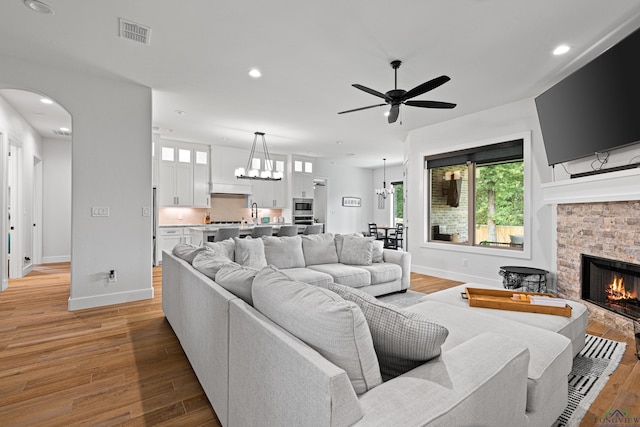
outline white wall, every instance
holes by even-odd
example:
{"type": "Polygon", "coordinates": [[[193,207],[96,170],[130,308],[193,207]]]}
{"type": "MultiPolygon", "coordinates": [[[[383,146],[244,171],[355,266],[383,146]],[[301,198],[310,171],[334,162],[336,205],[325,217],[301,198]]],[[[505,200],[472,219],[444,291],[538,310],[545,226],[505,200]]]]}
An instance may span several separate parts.
{"type": "Polygon", "coordinates": [[[370,169],[362,168],[345,167],[327,160],[315,159],[314,166],[314,176],[327,178],[327,223],[326,232],[343,234],[366,231],[372,216],[373,202],[375,198],[372,176],[374,172],[370,169]],[[361,197],[362,207],[348,207],[342,206],[342,197],[361,197]]]}
{"type": "MultiPolygon", "coordinates": [[[[16,143],[21,147],[17,150],[12,150],[15,154],[19,154],[18,160],[21,164],[21,174],[18,178],[19,204],[12,213],[15,224],[20,230],[20,241],[12,241],[12,256],[18,256],[19,260],[23,260],[25,256],[34,259],[33,249],[32,229],[33,217],[33,194],[34,156],[42,159],[41,138],[29,124],[6,102],[4,98],[0,97],[0,131],[3,135],[3,142],[0,164],[2,171],[0,201],[2,216],[0,224],[2,238],[6,243],[7,229],[6,215],[7,209],[6,188],[7,184],[6,175],[8,148],[10,142],[16,143]]],[[[1,265],[0,270],[3,281],[3,288],[7,287],[6,276],[6,265],[1,265]]],[[[12,277],[20,277],[30,271],[30,266],[17,275],[12,273],[12,277]]],[[[0,247],[4,254],[7,250],[5,242],[0,247]]],[[[19,262],[21,268],[23,263],[19,262]]]]}
{"type": "Polygon", "coordinates": [[[541,183],[551,181],[551,169],[547,164],[534,99],[527,99],[446,122],[412,131],[405,144],[405,158],[408,163],[408,192],[409,250],[412,254],[412,271],[462,281],[495,284],[500,284],[502,279],[498,273],[500,266],[515,265],[535,267],[555,271],[555,259],[552,255],[555,242],[552,235],[553,228],[551,207],[542,203],[541,183]],[[525,207],[529,212],[531,220],[527,243],[530,248],[530,255],[523,258],[521,253],[487,248],[473,248],[469,250],[452,245],[433,243],[425,244],[426,228],[425,196],[423,162],[423,155],[453,151],[457,147],[484,141],[500,142],[501,137],[531,131],[532,166],[530,172],[531,206],[525,207]],[[463,267],[464,258],[468,263],[468,267],[463,267]]]}
{"type": "Polygon", "coordinates": [[[43,214],[42,227],[43,233],[42,256],[43,263],[65,262],[71,260],[71,178],[72,142],[68,140],[56,139],[43,139],[43,214]]]}
{"type": "Polygon", "coordinates": [[[71,249],[72,264],[69,309],[77,309],[149,298],[153,297],[152,276],[152,223],[150,217],[141,217],[142,207],[151,207],[151,89],[137,84],[103,78],[71,70],[66,70],[1,56],[0,87],[22,89],[44,94],[55,100],[71,114],[73,123],[72,172],[72,232],[71,249]],[[110,217],[90,217],[93,206],[110,208],[110,217]],[[118,282],[107,283],[108,272],[112,269],[117,271],[118,282]]]}

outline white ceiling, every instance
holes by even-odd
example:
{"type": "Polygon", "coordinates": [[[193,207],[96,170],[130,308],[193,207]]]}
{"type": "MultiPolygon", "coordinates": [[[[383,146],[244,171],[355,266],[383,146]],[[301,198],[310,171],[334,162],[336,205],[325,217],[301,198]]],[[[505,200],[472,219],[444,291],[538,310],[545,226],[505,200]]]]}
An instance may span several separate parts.
{"type": "MultiPolygon", "coordinates": [[[[43,0],[55,9],[55,15],[40,15],[25,7],[22,0],[3,0],[0,16],[0,54],[138,83],[153,88],[153,125],[164,138],[249,148],[255,131],[265,132],[271,152],[296,153],[328,158],[340,164],[380,168],[384,156],[390,165],[403,161],[403,141],[410,130],[537,95],[640,26],[640,3],[636,0],[406,0],[393,2],[376,0],[270,1],[154,0],[43,0]],[[454,110],[435,110],[402,106],[399,122],[388,124],[382,107],[341,115],[336,112],[380,103],[380,99],[351,87],[355,82],[384,93],[393,88],[393,72],[388,63],[397,58],[404,62],[398,73],[398,87],[407,90],[444,73],[453,80],[417,99],[453,102],[459,104],[454,110]],[[118,17],[152,27],[149,46],[118,38],[118,17]],[[569,44],[573,50],[559,58],[550,54],[559,43],[569,44]],[[247,73],[252,66],[260,69],[264,76],[254,80],[247,73]]],[[[37,116],[28,118],[36,128],[37,116]]]]}

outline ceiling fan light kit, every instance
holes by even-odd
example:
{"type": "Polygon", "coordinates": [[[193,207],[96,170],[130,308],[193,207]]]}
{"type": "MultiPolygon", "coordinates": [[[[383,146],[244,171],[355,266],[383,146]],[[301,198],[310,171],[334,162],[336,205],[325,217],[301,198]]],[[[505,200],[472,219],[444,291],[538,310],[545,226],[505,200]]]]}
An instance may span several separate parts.
{"type": "Polygon", "coordinates": [[[351,86],[370,94],[376,96],[385,100],[385,103],[368,106],[339,112],[338,114],[343,114],[383,106],[390,105],[388,117],[388,123],[395,123],[399,115],[401,104],[415,107],[428,108],[449,109],[454,108],[457,104],[437,101],[412,101],[411,99],[434,89],[449,81],[449,77],[445,75],[430,80],[419,85],[408,91],[397,88],[397,71],[402,63],[400,60],[393,60],[390,64],[394,71],[394,88],[386,93],[382,93],[359,84],[354,84],[351,86]]]}
{"type": "Polygon", "coordinates": [[[240,167],[235,169],[234,173],[237,179],[245,179],[271,181],[280,181],[283,177],[283,173],[278,171],[274,170],[274,164],[270,157],[265,138],[265,133],[261,132],[255,132],[253,143],[249,158],[246,167],[240,167]],[[260,170],[260,159],[255,157],[255,151],[259,135],[261,137],[264,156],[264,170],[260,170]]]}

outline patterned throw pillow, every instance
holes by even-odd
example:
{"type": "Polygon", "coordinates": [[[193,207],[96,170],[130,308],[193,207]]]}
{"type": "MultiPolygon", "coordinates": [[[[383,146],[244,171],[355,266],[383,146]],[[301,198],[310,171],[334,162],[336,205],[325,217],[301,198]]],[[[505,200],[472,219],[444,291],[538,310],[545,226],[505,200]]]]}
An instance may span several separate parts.
{"type": "Polygon", "coordinates": [[[441,347],[448,335],[448,330],[443,326],[417,313],[409,312],[379,301],[374,297],[366,293],[350,287],[333,283],[328,285],[328,289],[335,292],[346,300],[355,302],[362,310],[369,326],[379,363],[382,376],[385,381],[402,374],[420,365],[424,362],[440,355],[441,347]]]}

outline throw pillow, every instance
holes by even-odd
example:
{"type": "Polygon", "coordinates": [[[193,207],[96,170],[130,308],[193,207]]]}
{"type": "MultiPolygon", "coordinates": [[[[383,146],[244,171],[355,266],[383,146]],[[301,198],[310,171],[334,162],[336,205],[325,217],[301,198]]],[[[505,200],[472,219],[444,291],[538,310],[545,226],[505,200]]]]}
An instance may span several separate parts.
{"type": "Polygon", "coordinates": [[[379,301],[374,297],[366,293],[350,287],[336,284],[329,284],[328,289],[333,291],[347,300],[355,302],[362,310],[369,326],[378,358],[382,375],[385,381],[402,374],[420,365],[424,362],[440,355],[441,347],[448,335],[448,330],[443,326],[417,313],[409,312],[379,301]]]}
{"type": "Polygon", "coordinates": [[[275,267],[284,269],[289,268],[301,268],[305,267],[305,261],[302,246],[302,240],[300,236],[284,236],[282,237],[272,236],[263,237],[264,251],[267,264],[274,265],[275,267]]]}
{"type": "Polygon", "coordinates": [[[340,297],[335,293],[319,287],[292,280],[272,265],[262,269],[254,280],[252,290],[254,307],[270,319],[317,351],[328,360],[346,372],[357,394],[362,394],[380,384],[382,380],[376,355],[374,350],[370,332],[363,314],[357,305],[340,297]]]}
{"type": "Polygon", "coordinates": [[[339,257],[342,250],[343,242],[344,237],[349,236],[359,237],[363,237],[365,236],[361,233],[353,233],[345,235],[337,234],[336,234],[334,239],[335,239],[336,250],[338,257],[339,257]]]}
{"type": "Polygon", "coordinates": [[[204,246],[208,247],[218,254],[227,258],[234,262],[235,244],[233,237],[225,240],[217,242],[205,242],[204,246]]]}
{"type": "Polygon", "coordinates": [[[339,263],[334,236],[330,233],[322,233],[324,234],[306,235],[302,235],[302,246],[304,258],[306,265],[327,264],[339,263]]]}
{"type": "Polygon", "coordinates": [[[264,252],[264,246],[262,238],[254,239],[248,238],[239,238],[234,238],[235,246],[235,262],[241,265],[259,269],[266,266],[267,264],[264,252]]]}
{"type": "Polygon", "coordinates": [[[201,273],[213,280],[214,280],[217,273],[222,267],[228,264],[233,264],[237,265],[227,258],[218,254],[211,250],[206,250],[198,253],[192,262],[192,266],[201,273]]]}
{"type": "Polygon", "coordinates": [[[173,254],[191,264],[198,253],[205,250],[205,247],[201,247],[190,244],[184,243],[179,243],[174,246],[172,252],[173,254]]]}
{"type": "Polygon", "coordinates": [[[379,263],[384,262],[383,250],[384,248],[384,242],[381,240],[373,240],[373,245],[372,262],[375,263],[379,263]]]}
{"type": "Polygon", "coordinates": [[[253,302],[251,292],[253,281],[259,270],[251,267],[244,267],[234,263],[229,263],[221,267],[215,277],[215,281],[221,286],[227,290],[240,298],[252,306],[253,302]]]}
{"type": "Polygon", "coordinates": [[[339,259],[340,263],[348,265],[371,265],[373,257],[373,239],[368,237],[344,236],[343,240],[342,249],[339,255],[339,259]]]}

